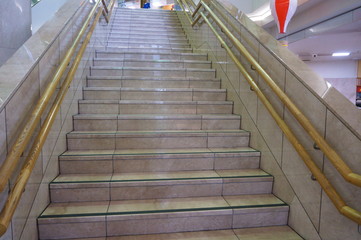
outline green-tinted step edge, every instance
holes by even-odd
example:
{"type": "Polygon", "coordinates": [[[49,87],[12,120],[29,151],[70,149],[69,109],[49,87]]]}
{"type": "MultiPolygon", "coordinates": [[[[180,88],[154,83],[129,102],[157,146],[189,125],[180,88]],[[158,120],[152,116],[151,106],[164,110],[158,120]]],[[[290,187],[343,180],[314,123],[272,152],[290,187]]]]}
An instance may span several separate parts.
{"type": "Polygon", "coordinates": [[[239,176],[211,177],[204,177],[184,178],[174,178],[154,179],[142,179],[122,180],[104,180],[84,181],[66,181],[52,182],[49,184],[58,184],[75,183],[73,184],[80,183],[99,183],[126,182],[134,182],[161,181],[180,180],[195,180],[214,179],[227,179],[246,178],[263,178],[272,177],[272,175],[268,174],[264,175],[253,175],[243,176],[239,176]]]}
{"type": "Polygon", "coordinates": [[[280,203],[278,204],[273,204],[257,205],[235,206],[222,207],[206,208],[200,208],[178,209],[167,209],[163,210],[141,211],[137,211],[121,212],[99,213],[94,213],[74,214],[52,215],[40,215],[39,218],[53,218],[74,217],[79,217],[98,216],[102,216],[123,215],[145,214],[160,213],[180,212],[193,211],[200,211],[221,210],[237,209],[254,208],[259,208],[276,207],[289,206],[285,203],[280,203]]]}

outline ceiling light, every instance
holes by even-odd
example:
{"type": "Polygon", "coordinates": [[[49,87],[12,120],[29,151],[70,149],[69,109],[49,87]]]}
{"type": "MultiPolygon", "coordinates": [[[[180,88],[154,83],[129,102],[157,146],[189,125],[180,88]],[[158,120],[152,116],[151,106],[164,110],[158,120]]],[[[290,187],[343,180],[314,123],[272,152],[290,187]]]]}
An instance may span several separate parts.
{"type": "Polygon", "coordinates": [[[336,53],[333,53],[332,56],[334,57],[338,57],[349,56],[350,54],[350,52],[340,52],[336,53]]]}
{"type": "Polygon", "coordinates": [[[265,19],[270,16],[271,16],[271,10],[269,4],[265,4],[253,12],[246,15],[253,21],[261,21],[265,19]]]}

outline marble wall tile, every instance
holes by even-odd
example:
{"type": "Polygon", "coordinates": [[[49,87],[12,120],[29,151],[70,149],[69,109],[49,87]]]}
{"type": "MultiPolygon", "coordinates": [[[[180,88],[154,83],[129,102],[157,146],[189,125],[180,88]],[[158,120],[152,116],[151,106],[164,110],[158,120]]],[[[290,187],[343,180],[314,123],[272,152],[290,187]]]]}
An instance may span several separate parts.
{"type": "Polygon", "coordinates": [[[42,57],[39,62],[39,72],[40,86],[40,90],[41,94],[44,92],[49,83],[52,79],[54,75],[55,72],[59,66],[60,62],[60,56],[58,39],[56,39],[54,43],[50,46],[46,52],[42,57]]]}
{"type": "Polygon", "coordinates": [[[29,179],[24,192],[18,205],[13,217],[12,224],[13,222],[13,240],[17,240],[20,239],[22,231],[25,225],[28,218],[34,201],[39,188],[42,177],[42,162],[41,157],[37,161],[32,173],[29,179]]]}
{"type": "Polygon", "coordinates": [[[5,110],[2,110],[0,113],[0,167],[2,164],[4,160],[5,162],[5,158],[7,154],[7,140],[6,121],[5,110]]]}
{"type": "MultiPolygon", "coordinates": [[[[17,1],[2,1],[0,4],[0,12],[1,20],[3,24],[0,30],[0,48],[12,49],[14,51],[22,45],[31,35],[31,8],[29,2],[26,0],[21,0],[17,1]]],[[[1,65],[6,61],[1,61],[0,64],[1,65]]],[[[11,57],[10,53],[7,57],[11,57]]]]}
{"type": "Polygon", "coordinates": [[[38,75],[38,66],[36,66],[32,72],[31,72],[26,81],[24,81],[12,98],[8,105],[7,104],[5,109],[6,113],[7,139],[9,148],[15,141],[14,136],[16,136],[20,133],[21,129],[25,122],[25,116],[30,113],[32,107],[37,101],[39,97],[40,87],[38,75]]]}
{"type": "Polygon", "coordinates": [[[361,239],[361,235],[358,231],[358,225],[354,222],[339,213],[325,193],[323,193],[322,202],[321,215],[322,217],[320,223],[320,234],[322,239],[332,240],[345,239],[354,239],[356,240],[361,239]]]}
{"type": "MultiPolygon", "coordinates": [[[[361,142],[358,136],[354,134],[351,130],[347,128],[344,124],[340,123],[338,118],[332,113],[328,110],[327,116],[326,139],[330,145],[341,158],[351,169],[355,173],[360,174],[361,170],[359,154],[359,150],[361,147],[361,142]]],[[[328,158],[326,158],[324,168],[324,172],[327,177],[346,202],[348,204],[352,207],[360,211],[361,207],[361,204],[359,200],[361,197],[361,189],[358,187],[346,182],[343,178],[337,171],[328,158]]]]}
{"type": "Polygon", "coordinates": [[[321,240],[321,237],[319,236],[318,229],[315,225],[313,225],[303,207],[298,198],[295,197],[290,204],[290,210],[288,224],[291,227],[301,236],[305,239],[310,240],[321,240]]]}

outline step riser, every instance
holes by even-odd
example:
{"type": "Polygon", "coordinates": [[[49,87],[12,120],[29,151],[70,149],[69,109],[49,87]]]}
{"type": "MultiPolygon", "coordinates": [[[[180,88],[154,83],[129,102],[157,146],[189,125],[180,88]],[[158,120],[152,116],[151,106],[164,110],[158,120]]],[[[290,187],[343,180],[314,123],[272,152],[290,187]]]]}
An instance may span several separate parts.
{"type": "Polygon", "coordinates": [[[99,183],[87,184],[90,186],[83,186],[80,184],[52,184],[50,191],[52,202],[61,202],[106,201],[126,200],[153,199],[188,197],[196,197],[219,196],[231,195],[252,194],[270,194],[272,189],[272,177],[267,178],[237,179],[223,179],[189,180],[160,181],[156,182],[123,182],[99,183]]]}
{"type": "Polygon", "coordinates": [[[231,114],[233,110],[233,106],[229,104],[216,104],[218,105],[210,104],[146,104],[135,104],[101,103],[88,103],[81,102],[79,105],[79,113],[82,114],[231,114]]]}
{"type": "Polygon", "coordinates": [[[158,28],[146,27],[142,27],[132,28],[131,26],[123,27],[119,26],[119,27],[114,26],[113,28],[112,26],[112,31],[122,33],[127,33],[125,32],[132,33],[142,33],[144,34],[149,33],[153,34],[153,35],[157,33],[161,33],[165,34],[185,36],[183,29],[170,29],[158,28]]]}
{"type": "Polygon", "coordinates": [[[233,120],[203,119],[185,119],[187,120],[171,119],[162,120],[158,119],[157,120],[145,119],[132,119],[128,120],[124,119],[100,120],[82,120],[74,119],[74,130],[77,131],[128,131],[151,130],[226,130],[239,129],[240,125],[240,120],[233,120]]]}
{"type": "Polygon", "coordinates": [[[140,89],[138,90],[84,90],[83,95],[85,100],[144,100],[167,101],[226,101],[226,92],[217,92],[197,91],[193,91],[190,88],[189,91],[145,91],[140,89]]]}
{"type": "Polygon", "coordinates": [[[104,50],[109,51],[113,51],[132,52],[137,52],[141,53],[145,52],[150,53],[192,53],[192,49],[174,48],[144,48],[146,47],[138,48],[129,48],[111,47],[99,46],[95,46],[95,50],[102,51],[104,50]]]}
{"type": "Polygon", "coordinates": [[[162,15],[158,14],[156,15],[152,15],[144,14],[140,13],[138,16],[126,14],[114,15],[112,21],[115,22],[122,22],[127,23],[135,21],[147,24],[147,20],[152,21],[160,23],[166,23],[169,21],[174,22],[179,24],[179,20],[177,16],[162,15]]]}
{"type": "Polygon", "coordinates": [[[161,21],[147,20],[143,22],[141,21],[135,21],[132,19],[117,19],[117,20],[113,22],[110,26],[111,29],[115,28],[127,28],[125,27],[134,28],[143,28],[148,27],[146,28],[165,30],[165,29],[170,30],[183,30],[182,25],[177,21],[172,20],[168,21],[167,20],[161,21]],[[171,28],[168,25],[164,26],[165,21],[167,25],[168,24],[172,24],[171,28]]]}
{"type": "Polygon", "coordinates": [[[116,37],[112,36],[107,39],[111,42],[126,42],[124,41],[130,42],[134,42],[132,41],[139,42],[156,43],[160,43],[175,44],[175,43],[182,44],[189,44],[189,42],[187,39],[183,38],[163,38],[159,37],[155,38],[149,38],[131,37],[126,38],[124,37],[116,37]]]}
{"type": "Polygon", "coordinates": [[[39,223],[39,231],[40,239],[59,239],[116,236],[143,234],[150,234],[165,233],[199,231],[238,228],[253,226],[271,226],[286,225],[288,216],[288,207],[278,207],[271,211],[267,208],[254,210],[254,213],[248,209],[241,214],[232,215],[232,210],[227,210],[192,212],[186,212],[163,214],[149,214],[149,216],[125,215],[117,216],[97,217],[90,220],[80,220],[69,223],[63,223],[60,219],[59,223],[39,223]]]}
{"type": "Polygon", "coordinates": [[[192,155],[184,156],[184,154],[175,155],[135,156],[106,156],[101,158],[83,157],[60,157],[59,161],[60,167],[60,172],[63,174],[101,174],[120,173],[143,172],[189,171],[212,170],[230,170],[248,168],[248,169],[259,168],[259,164],[260,156],[256,154],[208,154],[200,156],[192,155]]]}
{"type": "Polygon", "coordinates": [[[179,77],[188,77],[209,78],[215,78],[216,74],[214,70],[209,70],[179,69],[173,69],[151,70],[139,68],[137,69],[110,68],[93,68],[93,66],[90,70],[90,76],[114,76],[121,77],[119,76],[136,77],[174,77],[172,78],[179,77]]]}
{"type": "Polygon", "coordinates": [[[207,61],[209,57],[205,56],[190,55],[186,55],[158,54],[154,54],[134,53],[126,53],[106,52],[97,52],[96,55],[97,58],[109,58],[124,59],[128,59],[149,60],[182,60],[207,61]]]}
{"type": "MultiPolygon", "coordinates": [[[[186,36],[187,35],[177,34],[157,33],[148,33],[146,34],[141,32],[131,33],[127,32],[111,31],[113,32],[109,33],[109,38],[156,38],[167,39],[171,39],[188,40],[186,36]]],[[[107,34],[108,36],[108,32],[99,31],[94,34],[104,35],[107,34]]]]}
{"type": "Polygon", "coordinates": [[[211,136],[183,136],[175,137],[177,136],[163,137],[148,137],[144,136],[134,137],[122,137],[121,135],[111,136],[81,138],[83,136],[76,136],[80,138],[71,138],[68,136],[67,142],[68,150],[107,150],[138,149],[140,148],[145,149],[163,149],[192,148],[221,148],[244,147],[248,146],[249,142],[249,135],[241,136],[225,135],[211,136]]]}
{"type": "Polygon", "coordinates": [[[143,20],[145,23],[147,19],[156,20],[154,21],[161,20],[172,20],[180,22],[179,21],[177,15],[173,14],[156,14],[148,13],[144,12],[144,13],[131,14],[123,13],[117,13],[113,15],[114,20],[125,20],[123,19],[138,20],[138,21],[143,20]]]}
{"type": "Polygon", "coordinates": [[[220,89],[220,81],[211,80],[207,81],[207,80],[202,81],[192,80],[139,80],[135,79],[129,80],[119,80],[97,79],[87,79],[87,86],[92,87],[122,87],[139,88],[143,87],[144,88],[203,88],[220,89]]]}
{"type": "Polygon", "coordinates": [[[162,62],[154,62],[130,61],[124,60],[126,61],[119,61],[117,58],[117,61],[107,60],[94,60],[93,62],[93,66],[115,67],[137,67],[141,68],[143,67],[148,68],[152,67],[157,68],[195,68],[210,69],[211,67],[211,63],[188,63],[176,62],[172,63],[162,62]]]}
{"type": "Polygon", "coordinates": [[[133,48],[140,47],[153,48],[151,47],[158,48],[190,48],[190,45],[188,44],[176,44],[178,43],[172,44],[154,43],[141,43],[123,42],[108,42],[107,45],[107,47],[119,47],[124,48],[129,47],[133,48]]]}

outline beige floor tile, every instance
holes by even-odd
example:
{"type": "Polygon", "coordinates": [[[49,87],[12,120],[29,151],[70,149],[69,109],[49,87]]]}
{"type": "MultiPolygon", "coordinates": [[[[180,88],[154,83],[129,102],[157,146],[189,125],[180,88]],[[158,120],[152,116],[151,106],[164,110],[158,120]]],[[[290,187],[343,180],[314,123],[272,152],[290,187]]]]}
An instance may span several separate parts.
{"type": "Polygon", "coordinates": [[[135,173],[130,173],[114,174],[112,178],[112,181],[119,181],[140,180],[148,180],[153,179],[151,180],[172,179],[182,179],[203,178],[219,178],[219,176],[216,172],[212,171],[177,171],[175,172],[157,172],[151,173],[153,172],[135,173]]]}
{"type": "Polygon", "coordinates": [[[260,169],[241,169],[239,170],[217,170],[216,173],[222,177],[243,177],[260,176],[269,176],[269,174],[260,169]]]}
{"type": "Polygon", "coordinates": [[[302,238],[290,228],[287,226],[277,226],[275,227],[251,228],[241,229],[234,229],[235,234],[237,235],[240,240],[294,240],[300,240],[304,239],[302,238]]]}
{"type": "Polygon", "coordinates": [[[109,213],[122,212],[140,212],[163,211],[179,209],[199,209],[216,208],[223,207],[225,208],[229,206],[225,200],[221,197],[209,197],[205,198],[184,198],[168,199],[146,200],[121,201],[111,202],[109,209],[109,213]]]}
{"type": "Polygon", "coordinates": [[[285,204],[281,200],[270,194],[261,194],[257,195],[248,195],[228,196],[224,196],[225,200],[231,205],[229,206],[245,206],[264,205],[285,204]]]}
{"type": "Polygon", "coordinates": [[[52,181],[56,183],[63,182],[61,183],[72,182],[97,182],[102,181],[102,182],[106,181],[110,181],[112,177],[112,174],[64,174],[66,175],[61,175],[52,181]]]}
{"type": "Polygon", "coordinates": [[[131,236],[113,237],[108,237],[107,240],[238,240],[238,239],[232,230],[222,230],[218,231],[214,231],[192,232],[176,233],[170,234],[166,234],[146,235],[131,236]]]}
{"type": "Polygon", "coordinates": [[[103,201],[101,202],[92,202],[70,203],[54,203],[49,206],[42,214],[41,217],[47,217],[51,216],[56,217],[56,216],[61,217],[65,215],[82,215],[101,214],[105,214],[107,211],[109,205],[109,201],[103,201]]]}

